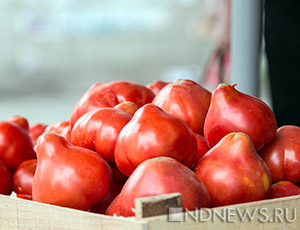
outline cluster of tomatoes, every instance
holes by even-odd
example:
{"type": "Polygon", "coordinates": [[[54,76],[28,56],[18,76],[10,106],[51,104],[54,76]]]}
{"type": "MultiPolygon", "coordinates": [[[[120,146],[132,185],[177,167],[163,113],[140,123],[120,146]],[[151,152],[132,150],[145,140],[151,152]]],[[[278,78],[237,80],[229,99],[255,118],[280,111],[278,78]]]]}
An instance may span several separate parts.
{"type": "Polygon", "coordinates": [[[29,125],[25,117],[16,116],[0,122],[0,193],[8,195],[13,191],[20,197],[40,202],[109,215],[126,216],[134,216],[135,198],[172,193],[176,192],[181,194],[183,208],[191,210],[204,207],[208,208],[300,194],[300,189],[297,185],[300,181],[300,128],[292,125],[278,128],[274,114],[267,104],[256,98],[238,91],[234,85],[221,84],[211,93],[194,81],[180,79],[169,83],[158,81],[148,86],[126,81],[117,81],[104,84],[98,83],[92,85],[77,103],[69,121],[64,121],[48,126],[41,124],[29,125]]]}

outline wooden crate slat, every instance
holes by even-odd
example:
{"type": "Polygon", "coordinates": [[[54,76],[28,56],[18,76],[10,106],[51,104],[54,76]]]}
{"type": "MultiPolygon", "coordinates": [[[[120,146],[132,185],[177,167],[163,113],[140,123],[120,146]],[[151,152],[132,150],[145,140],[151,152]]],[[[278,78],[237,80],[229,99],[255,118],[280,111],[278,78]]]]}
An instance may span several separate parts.
{"type": "MultiPolygon", "coordinates": [[[[224,221],[220,218],[216,218],[212,222],[212,218],[206,221],[200,222],[198,218],[194,218],[195,216],[199,216],[201,211],[196,214],[192,212],[193,217],[188,216],[185,220],[183,215],[183,222],[170,222],[167,215],[145,218],[143,219],[147,221],[147,230],[154,230],[158,229],[169,230],[215,230],[219,229],[226,230],[238,230],[242,229],[265,230],[300,230],[300,195],[290,197],[246,203],[236,205],[226,206],[227,210],[231,209],[242,214],[248,209],[251,215],[256,210],[254,217],[252,221],[246,218],[242,222],[239,214],[230,217],[231,222],[224,221]],[[276,210],[278,215],[280,210],[277,209],[288,210],[288,221],[285,221],[284,214],[282,217],[282,222],[277,218],[275,223],[273,217],[276,210]],[[268,216],[268,220],[266,217],[259,214],[259,210],[261,210],[268,216]],[[291,222],[294,218],[295,213],[295,221],[291,222]]],[[[220,213],[226,207],[218,207],[220,208],[209,209],[220,213]]],[[[207,212],[202,212],[203,220],[207,218],[207,212]]]]}
{"type": "Polygon", "coordinates": [[[21,199],[0,195],[0,229],[34,229],[53,230],[62,229],[60,230],[69,229],[86,229],[109,230],[126,230],[128,229],[139,230],[143,229],[145,224],[141,221],[137,221],[132,218],[111,217],[102,215],[95,214],[57,206],[39,203],[21,199]]]}

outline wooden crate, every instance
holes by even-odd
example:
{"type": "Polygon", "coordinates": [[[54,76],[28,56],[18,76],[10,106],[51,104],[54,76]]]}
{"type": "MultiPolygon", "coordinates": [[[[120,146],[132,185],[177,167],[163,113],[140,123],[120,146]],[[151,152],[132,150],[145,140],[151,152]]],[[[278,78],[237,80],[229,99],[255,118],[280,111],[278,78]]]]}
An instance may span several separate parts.
{"type": "Polygon", "coordinates": [[[143,218],[134,218],[112,217],[51,205],[0,195],[0,229],[41,229],[45,230],[50,229],[56,230],[59,229],[86,229],[109,230],[193,230],[199,229],[210,230],[225,229],[223,230],[248,229],[278,230],[281,229],[293,230],[300,229],[300,196],[295,196],[270,200],[266,200],[205,210],[192,212],[181,213],[171,216],[165,215],[143,218]],[[244,214],[246,210],[254,216],[252,221],[248,218],[242,219],[238,213],[244,214]],[[212,217],[213,213],[217,214],[214,220],[212,217]],[[288,219],[285,218],[284,214],[288,214],[288,219]],[[211,218],[207,218],[210,212],[211,218]],[[221,215],[225,213],[232,215],[221,215]],[[221,218],[217,216],[218,212],[221,218]],[[226,216],[225,220],[221,219],[226,216]]]}

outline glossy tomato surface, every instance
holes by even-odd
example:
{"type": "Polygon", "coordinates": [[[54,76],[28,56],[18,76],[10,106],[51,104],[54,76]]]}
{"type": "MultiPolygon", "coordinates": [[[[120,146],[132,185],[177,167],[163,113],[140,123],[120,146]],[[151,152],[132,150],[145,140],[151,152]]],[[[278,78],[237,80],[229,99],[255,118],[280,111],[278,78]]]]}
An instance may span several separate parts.
{"type": "Polygon", "coordinates": [[[283,180],[287,180],[296,183],[300,182],[300,128],[296,126],[283,126],[279,128],[273,141],[262,149],[260,152],[261,156],[266,163],[270,171],[272,178],[273,183],[283,180]]]}
{"type": "Polygon", "coordinates": [[[170,83],[163,88],[154,98],[152,103],[162,108],[166,112],[175,116],[181,119],[187,123],[192,129],[196,133],[203,134],[203,128],[204,122],[210,103],[211,97],[211,93],[207,90],[197,83],[191,80],[183,79],[179,79],[174,82],[170,83]]]}
{"type": "Polygon", "coordinates": [[[109,162],[114,163],[114,154],[116,141],[122,128],[131,120],[132,116],[130,113],[114,108],[102,108],[91,111],[85,114],[77,120],[72,130],[71,135],[71,142],[75,145],[93,150],[94,150],[102,156],[109,162]]]}
{"type": "Polygon", "coordinates": [[[32,142],[29,136],[28,131],[25,130],[17,124],[7,121],[0,121],[0,158],[3,162],[9,169],[12,173],[24,160],[31,159],[36,157],[35,151],[34,151],[32,142]]]}
{"type": "Polygon", "coordinates": [[[14,173],[12,179],[13,183],[13,189],[17,194],[21,194],[32,195],[32,186],[34,175],[36,168],[37,164],[37,160],[35,159],[30,159],[32,160],[27,160],[23,162],[19,165],[14,173]]]}
{"type": "Polygon", "coordinates": [[[194,171],[199,178],[203,181],[207,188],[212,200],[212,205],[215,207],[266,199],[268,196],[271,184],[271,178],[267,167],[264,162],[257,153],[249,136],[243,133],[230,133],[223,138],[219,143],[208,151],[197,163],[194,169],[194,171]]]}
{"type": "Polygon", "coordinates": [[[36,148],[37,152],[37,166],[33,182],[33,187],[32,192],[34,202],[35,201],[62,206],[83,210],[88,210],[91,206],[95,204],[105,197],[110,188],[112,181],[112,171],[105,159],[95,152],[81,147],[75,146],[70,143],[63,137],[54,133],[45,133],[40,138],[36,148]]]}
{"type": "Polygon", "coordinates": [[[257,151],[261,150],[264,145],[272,141],[276,134],[277,124],[274,114],[268,105],[261,100],[250,95],[245,94],[235,89],[235,85],[220,84],[212,93],[211,102],[204,124],[204,136],[207,143],[210,148],[216,145],[223,137],[232,132],[242,132],[249,135],[257,151]]]}
{"type": "Polygon", "coordinates": [[[123,174],[129,176],[139,164],[148,159],[163,156],[171,157],[190,167],[195,163],[197,151],[197,143],[192,129],[184,122],[180,119],[163,111],[161,108],[152,104],[147,104],[138,110],[130,121],[122,129],[118,137],[115,148],[115,160],[117,166],[123,174]]]}
{"type": "Polygon", "coordinates": [[[271,199],[283,197],[298,195],[300,195],[300,188],[293,183],[289,181],[281,181],[276,183],[271,186],[271,190],[270,192],[269,199],[271,199]]]}
{"type": "Polygon", "coordinates": [[[167,157],[160,157],[147,160],[140,164],[126,182],[121,192],[119,200],[119,208],[121,216],[134,216],[133,208],[135,207],[135,199],[137,198],[174,193],[181,193],[182,205],[184,209],[192,210],[205,207],[207,208],[211,207],[211,199],[205,186],[202,182],[193,172],[193,171],[174,159],[167,157]]]}
{"type": "Polygon", "coordinates": [[[132,102],[139,108],[148,103],[151,103],[154,97],[154,93],[150,89],[143,85],[134,82],[124,81],[115,81],[104,84],[98,83],[93,84],[89,90],[82,96],[75,106],[74,110],[71,117],[70,122],[71,128],[79,118],[84,114],[92,110],[104,107],[114,107],[120,103],[128,101],[132,102]]]}

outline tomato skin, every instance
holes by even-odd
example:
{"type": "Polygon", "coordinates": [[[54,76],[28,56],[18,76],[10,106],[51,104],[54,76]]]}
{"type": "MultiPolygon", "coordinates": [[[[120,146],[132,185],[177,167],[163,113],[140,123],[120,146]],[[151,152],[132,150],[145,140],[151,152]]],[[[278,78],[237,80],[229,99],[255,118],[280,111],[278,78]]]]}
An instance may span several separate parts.
{"type": "Polygon", "coordinates": [[[31,195],[23,194],[16,194],[16,197],[22,199],[28,200],[32,200],[32,196],[31,195]]]}
{"type": "Polygon", "coordinates": [[[279,181],[286,180],[296,183],[300,182],[300,128],[296,126],[287,125],[279,128],[273,141],[267,145],[260,151],[260,155],[266,163],[270,171],[272,178],[273,184],[279,181]]]}
{"type": "Polygon", "coordinates": [[[163,87],[164,89],[164,85],[165,86],[170,82],[166,82],[161,80],[156,80],[158,81],[154,81],[154,82],[147,85],[148,88],[152,90],[152,92],[156,95],[160,92],[163,87]]]}
{"type": "Polygon", "coordinates": [[[138,198],[173,193],[177,192],[181,194],[182,200],[182,205],[184,209],[192,210],[205,207],[207,208],[211,207],[211,199],[205,186],[202,182],[193,172],[193,171],[174,159],[167,157],[159,157],[157,158],[153,158],[145,161],[139,165],[126,182],[120,194],[119,206],[120,215],[126,217],[135,215],[132,209],[135,207],[135,199],[138,198]]]}
{"type": "Polygon", "coordinates": [[[133,117],[123,128],[119,134],[115,148],[115,161],[117,166],[124,175],[129,176],[139,164],[148,159],[163,156],[167,156],[176,159],[191,168],[195,161],[197,150],[197,143],[194,135],[190,127],[189,127],[180,119],[165,112],[160,108],[152,104],[147,104],[138,110],[133,117]]]}
{"type": "Polygon", "coordinates": [[[22,162],[17,168],[13,175],[12,180],[13,190],[18,194],[28,195],[32,196],[32,186],[34,175],[36,168],[37,164],[37,160],[35,159],[30,159],[32,160],[27,160],[22,162]]]}
{"type": "Polygon", "coordinates": [[[92,110],[104,107],[113,107],[123,102],[128,101],[132,102],[139,108],[145,104],[150,103],[154,97],[154,93],[149,89],[145,86],[137,83],[126,81],[115,81],[105,84],[97,83],[93,84],[88,90],[80,99],[75,106],[70,121],[71,129],[77,120],[84,114],[92,110]]]}
{"type": "Polygon", "coordinates": [[[18,115],[16,115],[11,117],[7,120],[12,122],[16,124],[17,124],[21,127],[26,131],[28,132],[29,130],[29,124],[26,118],[22,117],[18,115]]]}
{"type": "Polygon", "coordinates": [[[36,145],[37,141],[37,140],[44,132],[47,127],[48,126],[40,123],[36,123],[36,124],[30,126],[29,129],[29,134],[32,141],[33,145],[36,145]]]}
{"type": "Polygon", "coordinates": [[[220,140],[221,141],[207,152],[197,163],[194,169],[196,174],[203,182],[206,186],[211,197],[213,207],[229,205],[267,199],[271,185],[271,179],[269,171],[266,165],[257,153],[253,144],[249,136],[243,133],[230,133],[220,140]]]}
{"type": "Polygon", "coordinates": [[[110,204],[106,210],[105,215],[112,216],[120,216],[120,193],[110,204]]]}
{"type": "Polygon", "coordinates": [[[271,188],[270,192],[269,199],[279,198],[282,197],[286,197],[296,195],[300,195],[300,188],[293,183],[289,181],[281,181],[272,185],[271,188]]]}
{"type": "Polygon", "coordinates": [[[114,163],[114,154],[115,144],[118,136],[123,127],[129,122],[132,117],[130,113],[114,108],[101,108],[89,112],[80,117],[76,122],[72,130],[71,135],[71,142],[75,145],[93,150],[94,150],[102,156],[109,162],[114,163]]]}
{"type": "Polygon", "coordinates": [[[185,80],[179,79],[171,83],[170,83],[163,88],[155,97],[152,103],[162,108],[166,112],[175,116],[181,119],[187,123],[192,129],[196,133],[203,134],[203,128],[204,122],[210,103],[211,93],[207,90],[195,82],[191,80],[185,80]]]}
{"type": "Polygon", "coordinates": [[[250,136],[257,151],[260,151],[264,145],[272,141],[276,134],[277,124],[274,114],[267,104],[260,100],[252,96],[242,93],[235,89],[235,85],[231,86],[226,84],[221,84],[212,92],[211,103],[204,124],[204,136],[207,143],[210,148],[216,145],[223,137],[232,132],[242,132],[250,136]]]}
{"type": "Polygon", "coordinates": [[[110,167],[103,157],[93,151],[73,145],[70,143],[63,137],[54,133],[44,133],[39,139],[39,141],[36,147],[38,162],[34,178],[32,192],[34,202],[35,201],[62,206],[82,210],[88,210],[91,206],[95,204],[105,197],[110,188],[112,181],[112,172],[110,167]]]}
{"type": "Polygon", "coordinates": [[[12,122],[8,121],[0,121],[0,158],[7,167],[12,172],[17,168],[19,164],[28,159],[32,159],[36,157],[35,151],[34,151],[32,142],[29,136],[28,132],[18,125],[12,122]]]}
{"type": "Polygon", "coordinates": [[[60,135],[64,137],[65,137],[69,142],[71,137],[71,133],[70,122],[68,121],[61,121],[56,123],[55,123],[46,127],[44,132],[53,132],[60,135]]]}
{"type": "Polygon", "coordinates": [[[12,189],[11,182],[12,184],[11,174],[9,170],[4,163],[0,160],[0,194],[7,195],[9,195],[11,193],[12,189]]]}
{"type": "Polygon", "coordinates": [[[123,102],[113,107],[114,108],[119,109],[123,111],[127,112],[133,116],[135,112],[136,112],[138,108],[137,107],[133,102],[126,101],[124,102],[123,102]]]}
{"type": "Polygon", "coordinates": [[[208,153],[209,148],[203,136],[199,134],[195,133],[194,132],[195,138],[196,136],[198,151],[197,149],[197,154],[195,162],[197,162],[204,156],[207,151],[208,153]]]}

